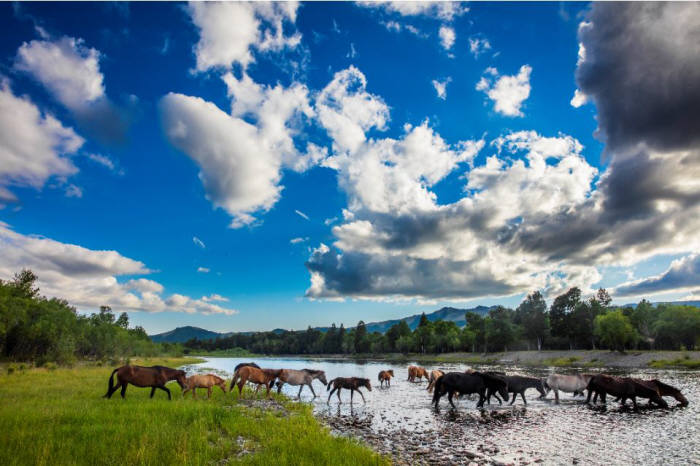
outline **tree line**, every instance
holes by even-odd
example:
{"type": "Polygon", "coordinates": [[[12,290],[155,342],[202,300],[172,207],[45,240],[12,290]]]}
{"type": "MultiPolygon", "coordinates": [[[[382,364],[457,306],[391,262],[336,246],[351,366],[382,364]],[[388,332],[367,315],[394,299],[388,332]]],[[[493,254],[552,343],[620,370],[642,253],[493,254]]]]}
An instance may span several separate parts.
{"type": "Polygon", "coordinates": [[[334,324],[325,332],[310,327],[304,331],[289,331],[241,333],[210,340],[191,339],[185,343],[185,352],[228,350],[237,348],[260,354],[375,354],[397,352],[405,353],[496,352],[512,350],[551,349],[606,349],[623,351],[629,349],[670,350],[695,349],[700,333],[700,309],[690,306],[663,304],[654,306],[644,299],[635,306],[612,307],[610,294],[604,289],[600,289],[593,298],[582,299],[580,288],[574,287],[553,300],[549,307],[540,291],[529,294],[515,310],[501,306],[493,307],[485,316],[468,311],[465,316],[466,324],[462,329],[453,321],[436,320],[432,322],[423,314],[417,327],[412,331],[404,320],[391,327],[386,333],[368,332],[364,322],[360,321],[355,328],[348,329],[334,324]]]}
{"type": "Polygon", "coordinates": [[[182,352],[182,345],[158,344],[151,341],[143,328],[138,326],[130,328],[128,314],[124,312],[117,317],[108,306],[102,306],[98,312],[82,316],[66,300],[41,296],[36,285],[37,277],[31,270],[23,270],[7,281],[0,280],[0,353],[4,359],[35,362],[39,365],[49,362],[69,365],[78,359],[109,360],[132,356],[150,356],[182,352]]]}

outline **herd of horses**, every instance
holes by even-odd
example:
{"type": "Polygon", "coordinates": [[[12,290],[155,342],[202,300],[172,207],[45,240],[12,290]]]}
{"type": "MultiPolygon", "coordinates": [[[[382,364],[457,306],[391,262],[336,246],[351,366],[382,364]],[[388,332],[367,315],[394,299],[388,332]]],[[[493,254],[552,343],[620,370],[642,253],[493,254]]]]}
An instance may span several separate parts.
{"type": "MultiPolygon", "coordinates": [[[[683,406],[688,406],[688,401],[679,389],[655,379],[649,380],[600,374],[551,374],[545,378],[510,375],[496,371],[484,371],[446,372],[439,370],[428,371],[420,366],[408,366],[408,382],[428,381],[427,391],[433,393],[432,403],[437,408],[442,397],[447,395],[449,403],[454,407],[453,397],[476,394],[479,398],[476,406],[481,407],[495,397],[499,404],[511,398],[510,405],[514,404],[519,394],[526,405],[525,391],[532,388],[539,392],[539,398],[545,398],[550,391],[554,392],[555,404],[560,402],[559,392],[571,393],[575,396],[583,396],[587,390],[586,403],[597,403],[599,397],[604,404],[608,395],[612,396],[624,406],[629,398],[637,409],[637,398],[649,399],[649,406],[669,407],[663,397],[669,396],[674,398],[683,406]]],[[[328,403],[335,392],[339,402],[342,389],[350,390],[351,404],[356,391],[365,400],[360,388],[372,389],[369,379],[356,377],[340,377],[327,381],[324,371],[309,369],[268,369],[251,362],[237,365],[227,391],[232,391],[236,385],[240,396],[246,383],[256,385],[255,393],[264,386],[267,398],[275,385],[279,394],[284,384],[299,386],[299,399],[304,386],[308,386],[314,397],[318,397],[311,383],[315,380],[321,381],[329,392],[328,403]]],[[[165,391],[171,400],[171,392],[165,385],[170,381],[176,381],[183,391],[183,398],[190,390],[195,399],[197,388],[206,388],[209,398],[215,386],[221,387],[222,392],[227,393],[226,380],[213,374],[187,376],[186,371],[160,366],[147,367],[127,365],[115,369],[109,377],[106,398],[110,398],[119,388],[124,399],[128,383],[138,387],[151,387],[151,399],[157,389],[165,391]],[[116,373],[116,385],[113,379],[116,373]]],[[[381,387],[390,388],[394,370],[383,370],[377,375],[381,387]]]]}

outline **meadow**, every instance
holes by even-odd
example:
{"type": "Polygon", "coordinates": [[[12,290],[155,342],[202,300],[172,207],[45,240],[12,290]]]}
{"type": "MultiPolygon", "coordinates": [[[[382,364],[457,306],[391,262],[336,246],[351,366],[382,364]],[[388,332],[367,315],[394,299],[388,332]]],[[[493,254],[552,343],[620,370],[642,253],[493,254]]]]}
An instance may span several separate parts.
{"type": "MultiPolygon", "coordinates": [[[[184,400],[176,383],[168,384],[174,398],[169,402],[165,393],[159,390],[153,399],[149,399],[150,390],[130,386],[123,401],[117,392],[110,400],[103,398],[112,366],[79,365],[72,368],[40,368],[15,369],[11,374],[4,366],[0,378],[0,465],[87,464],[193,465],[216,464],[389,464],[388,460],[353,439],[334,436],[314,418],[310,405],[288,401],[284,396],[275,396],[270,402],[245,390],[240,401],[237,392],[224,394],[217,388],[209,401],[204,389],[195,401],[188,395],[184,400]]],[[[134,364],[179,366],[198,362],[194,358],[138,360],[134,364]]]]}

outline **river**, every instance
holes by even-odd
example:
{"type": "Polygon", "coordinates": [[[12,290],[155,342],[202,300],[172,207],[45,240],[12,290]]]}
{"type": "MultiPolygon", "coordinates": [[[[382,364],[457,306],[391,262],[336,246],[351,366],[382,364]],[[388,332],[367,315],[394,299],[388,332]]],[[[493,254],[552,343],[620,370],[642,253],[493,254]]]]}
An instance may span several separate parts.
{"type": "MultiPolygon", "coordinates": [[[[366,403],[356,394],[351,406],[349,391],[343,390],[340,405],[335,394],[328,404],[328,393],[320,382],[314,380],[314,388],[319,397],[314,399],[307,387],[303,389],[301,401],[313,404],[314,413],[336,433],[360,437],[378,451],[392,454],[398,462],[448,464],[464,463],[523,464],[700,464],[700,373],[696,371],[634,369],[624,372],[617,370],[609,372],[643,378],[657,378],[681,389],[690,402],[688,407],[678,407],[675,400],[668,398],[670,409],[621,408],[609,398],[607,406],[591,407],[565,393],[559,406],[554,404],[552,392],[543,400],[538,399],[539,394],[533,388],[526,393],[527,407],[519,398],[513,406],[493,404],[477,410],[475,399],[462,398],[456,402],[457,410],[450,409],[445,396],[438,411],[431,406],[431,396],[426,392],[427,382],[413,383],[406,381],[408,363],[345,360],[266,358],[207,358],[206,362],[186,367],[189,372],[216,372],[231,377],[234,366],[241,362],[253,361],[265,368],[316,369],[325,370],[328,379],[352,376],[370,378],[373,390],[365,393],[366,403]],[[377,373],[385,369],[393,369],[396,376],[390,388],[379,389],[377,373]]],[[[556,370],[502,365],[487,368],[513,374],[542,377],[556,370]]],[[[480,369],[485,367],[438,363],[425,365],[429,370],[463,371],[468,368],[480,369]]],[[[285,385],[282,393],[295,398],[299,388],[285,385]]],[[[574,369],[555,369],[560,373],[574,373],[574,369]]]]}

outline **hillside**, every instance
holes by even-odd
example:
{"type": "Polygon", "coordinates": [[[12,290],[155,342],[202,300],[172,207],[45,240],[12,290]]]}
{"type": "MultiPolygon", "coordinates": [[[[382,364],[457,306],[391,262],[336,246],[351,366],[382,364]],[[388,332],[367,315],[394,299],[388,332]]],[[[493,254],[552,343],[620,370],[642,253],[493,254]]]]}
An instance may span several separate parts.
{"type": "Polygon", "coordinates": [[[193,338],[201,340],[214,339],[226,335],[224,334],[192,326],[185,326],[176,328],[170,331],[154,335],[150,335],[151,340],[155,342],[167,342],[171,343],[180,342],[184,342],[193,338]]]}

